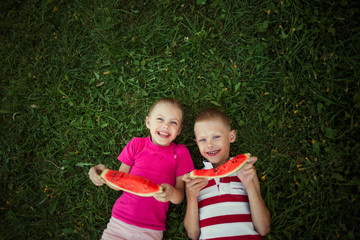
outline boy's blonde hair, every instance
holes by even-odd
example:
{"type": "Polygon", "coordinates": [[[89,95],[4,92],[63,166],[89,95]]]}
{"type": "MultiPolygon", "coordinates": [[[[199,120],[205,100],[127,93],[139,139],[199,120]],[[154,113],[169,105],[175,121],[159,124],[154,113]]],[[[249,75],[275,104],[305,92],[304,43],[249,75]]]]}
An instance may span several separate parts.
{"type": "Polygon", "coordinates": [[[228,118],[227,117],[224,113],[216,108],[211,107],[213,108],[208,108],[201,111],[199,113],[195,119],[195,120],[194,124],[198,123],[197,122],[213,120],[220,120],[229,131],[231,131],[231,125],[228,118]]]}
{"type": "Polygon", "coordinates": [[[175,98],[171,98],[165,97],[167,98],[162,98],[157,100],[150,108],[148,114],[148,116],[150,116],[152,112],[157,105],[161,103],[168,103],[173,105],[180,110],[181,114],[181,124],[182,124],[184,117],[184,112],[182,104],[176,99],[175,98]]]}

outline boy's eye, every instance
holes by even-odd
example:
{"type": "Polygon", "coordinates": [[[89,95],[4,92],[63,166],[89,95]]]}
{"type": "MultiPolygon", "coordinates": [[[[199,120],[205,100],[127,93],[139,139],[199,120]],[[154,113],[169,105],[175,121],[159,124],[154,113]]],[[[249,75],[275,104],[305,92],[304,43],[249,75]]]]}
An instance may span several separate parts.
{"type": "Polygon", "coordinates": [[[205,142],[207,140],[203,139],[199,139],[198,142],[205,142]]]}
{"type": "Polygon", "coordinates": [[[178,123],[174,121],[170,123],[173,125],[177,125],[178,123]]]}
{"type": "Polygon", "coordinates": [[[163,119],[159,117],[155,119],[158,121],[163,121],[163,119]]]}
{"type": "Polygon", "coordinates": [[[213,138],[214,140],[220,138],[220,136],[214,136],[213,138]]]}

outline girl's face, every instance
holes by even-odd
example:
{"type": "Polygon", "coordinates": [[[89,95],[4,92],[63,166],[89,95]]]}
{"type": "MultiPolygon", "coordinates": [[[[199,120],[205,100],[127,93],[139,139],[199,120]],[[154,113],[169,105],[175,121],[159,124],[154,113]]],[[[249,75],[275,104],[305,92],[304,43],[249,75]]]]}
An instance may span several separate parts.
{"type": "Polygon", "coordinates": [[[221,120],[214,119],[212,120],[202,121],[195,123],[194,130],[196,139],[195,140],[198,146],[200,152],[202,156],[212,163],[214,168],[226,163],[229,159],[230,148],[230,144],[236,140],[236,134],[235,130],[230,130],[225,127],[221,120]]]}
{"type": "Polygon", "coordinates": [[[151,138],[152,142],[157,145],[162,146],[169,146],[174,139],[179,135],[181,131],[182,119],[182,115],[180,110],[172,104],[168,103],[158,103],[150,114],[146,118],[146,127],[150,130],[151,138]]]}

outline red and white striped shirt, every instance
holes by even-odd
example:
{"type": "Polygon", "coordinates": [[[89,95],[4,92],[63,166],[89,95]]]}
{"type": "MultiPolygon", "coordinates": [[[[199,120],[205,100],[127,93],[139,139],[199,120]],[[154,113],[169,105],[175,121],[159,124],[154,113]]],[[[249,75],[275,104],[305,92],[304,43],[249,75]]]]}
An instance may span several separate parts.
{"type": "MultiPolygon", "coordinates": [[[[254,239],[258,240],[263,238],[255,231],[252,221],[248,197],[245,188],[235,173],[225,178],[217,178],[209,180],[208,185],[201,190],[198,197],[199,214],[201,231],[199,239],[206,239],[217,240],[222,239],[231,240],[235,239],[239,240],[243,239],[250,240],[254,239]]],[[[213,168],[211,162],[204,162],[205,169],[209,169],[213,168]]]]}

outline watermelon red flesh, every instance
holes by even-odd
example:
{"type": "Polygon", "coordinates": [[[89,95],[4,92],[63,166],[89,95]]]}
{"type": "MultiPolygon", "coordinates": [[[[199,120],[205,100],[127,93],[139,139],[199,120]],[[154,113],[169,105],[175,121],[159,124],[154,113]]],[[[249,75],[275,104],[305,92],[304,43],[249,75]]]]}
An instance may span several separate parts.
{"type": "Polygon", "coordinates": [[[226,163],[215,168],[209,169],[204,169],[198,170],[196,169],[191,172],[190,173],[190,177],[194,179],[195,178],[209,178],[207,179],[216,178],[220,178],[228,176],[236,172],[242,168],[243,167],[244,167],[247,162],[247,159],[251,156],[249,155],[251,154],[248,153],[244,154],[238,155],[231,159],[226,162],[226,163]]]}
{"type": "Polygon", "coordinates": [[[155,193],[162,192],[162,187],[146,178],[141,176],[138,176],[114,170],[106,169],[99,175],[105,180],[107,184],[117,189],[129,192],[139,196],[149,197],[154,196],[155,193]]]}

